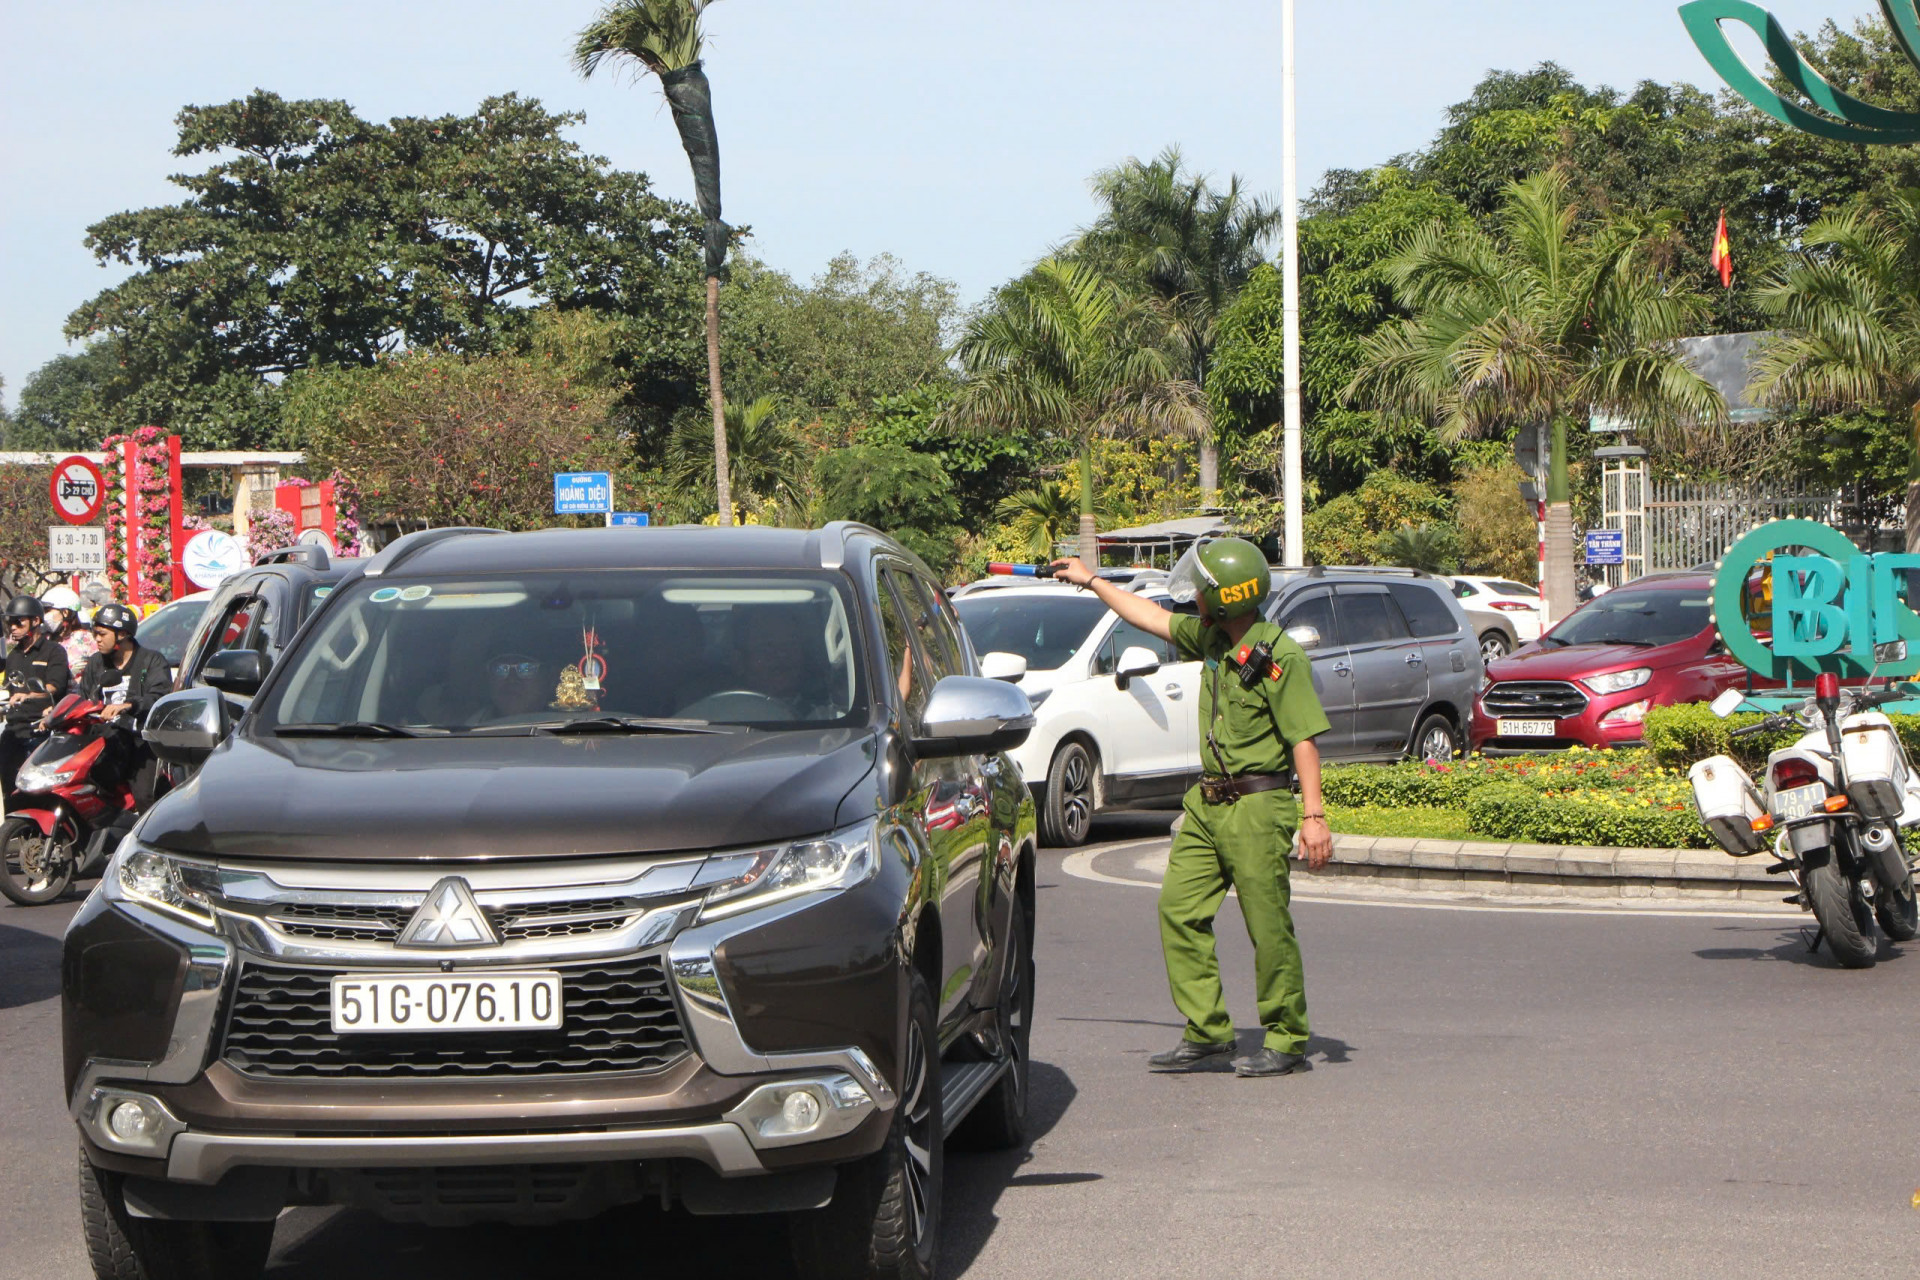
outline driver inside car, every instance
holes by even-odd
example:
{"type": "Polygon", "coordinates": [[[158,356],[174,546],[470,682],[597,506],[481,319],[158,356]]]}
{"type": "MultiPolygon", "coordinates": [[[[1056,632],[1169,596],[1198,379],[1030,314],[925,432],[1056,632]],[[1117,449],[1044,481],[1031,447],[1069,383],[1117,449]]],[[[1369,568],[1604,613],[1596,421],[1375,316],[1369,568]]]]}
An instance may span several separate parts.
{"type": "Polygon", "coordinates": [[[486,724],[545,711],[553,692],[553,685],[545,663],[539,659],[519,652],[500,652],[489,658],[485,669],[487,701],[469,720],[474,724],[486,724]]]}
{"type": "Polygon", "coordinates": [[[829,704],[824,664],[819,658],[820,640],[818,631],[801,611],[791,607],[761,609],[740,618],[737,625],[745,627],[738,646],[746,687],[777,702],[797,720],[828,720],[838,718],[840,711],[829,704]]]}

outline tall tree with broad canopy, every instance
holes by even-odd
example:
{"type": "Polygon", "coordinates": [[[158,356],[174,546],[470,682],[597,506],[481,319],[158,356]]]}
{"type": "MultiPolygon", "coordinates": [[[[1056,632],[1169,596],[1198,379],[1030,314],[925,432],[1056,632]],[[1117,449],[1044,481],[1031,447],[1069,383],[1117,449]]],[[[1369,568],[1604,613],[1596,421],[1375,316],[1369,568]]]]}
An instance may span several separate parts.
{"type": "Polygon", "coordinates": [[[1913,432],[1906,491],[1905,542],[1908,552],[1920,550],[1920,188],[1894,192],[1876,207],[1861,206],[1827,215],[1809,228],[1796,257],[1761,289],[1761,302],[1787,332],[1760,350],[1755,391],[1763,399],[1785,407],[1804,406],[1816,409],[1883,408],[1908,415],[1913,432]]]}
{"type": "Polygon", "coordinates": [[[502,348],[531,324],[531,301],[621,313],[669,338],[690,280],[687,261],[699,234],[686,209],[654,196],[644,176],[615,170],[562,136],[581,116],[546,112],[537,102],[512,95],[487,99],[475,115],[368,122],[340,101],[292,101],[259,90],[244,99],[181,111],[176,156],[214,156],[209,168],[172,179],[190,194],[179,204],[120,213],[91,226],[86,243],[99,259],[133,266],[136,273],[72,312],[66,336],[92,339],[108,377],[94,392],[107,428],[157,423],[198,447],[257,447],[270,442],[279,426],[273,386],[282,376],[317,365],[370,365],[383,354],[435,346],[476,354],[502,348]]]}
{"type": "Polygon", "coordinates": [[[1385,413],[1430,422],[1448,439],[1528,428],[1552,437],[1548,524],[1547,606],[1556,621],[1575,608],[1571,511],[1566,476],[1566,428],[1596,410],[1631,419],[1656,436],[1677,427],[1710,428],[1727,420],[1720,393],[1682,362],[1672,341],[1693,332],[1706,305],[1696,290],[1659,272],[1654,252],[1671,231],[1671,215],[1607,216],[1582,232],[1564,173],[1556,169],[1507,186],[1495,232],[1440,221],[1414,233],[1387,273],[1408,316],[1378,329],[1363,343],[1364,365],[1347,390],[1348,395],[1385,413]]]}
{"type": "MultiPolygon", "coordinates": [[[[778,402],[771,396],[762,396],[749,403],[732,402],[726,406],[728,493],[750,513],[771,500],[789,509],[804,505],[804,478],[807,462],[801,436],[780,416],[778,402]]],[[[682,493],[703,494],[711,491],[716,473],[712,437],[696,417],[677,424],[668,446],[667,478],[682,493]]]]}
{"type": "MultiPolygon", "coordinates": [[[[1096,175],[1093,189],[1106,208],[1082,243],[1082,250],[1122,279],[1143,285],[1164,302],[1186,379],[1205,392],[1222,318],[1263,258],[1261,245],[1279,230],[1281,211],[1242,194],[1239,176],[1230,177],[1225,191],[1215,190],[1205,177],[1187,171],[1180,150],[1170,147],[1149,163],[1134,159],[1096,175]]],[[[1219,447],[1209,424],[1201,443],[1201,486],[1206,502],[1217,500],[1219,447]]]]}
{"type": "Polygon", "coordinates": [[[706,277],[706,329],[717,504],[722,525],[733,523],[719,345],[719,287],[730,237],[722,216],[719,152],[710,89],[701,60],[703,48],[702,15],[712,0],[615,0],[577,35],[573,61],[581,76],[591,76],[603,62],[633,63],[657,77],[670,105],[693,173],[697,201],[704,219],[704,261],[706,277]]]}
{"type": "Polygon", "coordinates": [[[1072,443],[1079,453],[1081,479],[1080,554],[1090,564],[1098,564],[1091,447],[1096,437],[1154,432],[1199,436],[1206,425],[1205,401],[1196,384],[1182,375],[1166,354],[1166,317],[1148,301],[1131,297],[1091,264],[1050,257],[999,292],[992,305],[969,324],[959,350],[965,379],[942,419],[955,428],[1054,435],[1072,443]]]}

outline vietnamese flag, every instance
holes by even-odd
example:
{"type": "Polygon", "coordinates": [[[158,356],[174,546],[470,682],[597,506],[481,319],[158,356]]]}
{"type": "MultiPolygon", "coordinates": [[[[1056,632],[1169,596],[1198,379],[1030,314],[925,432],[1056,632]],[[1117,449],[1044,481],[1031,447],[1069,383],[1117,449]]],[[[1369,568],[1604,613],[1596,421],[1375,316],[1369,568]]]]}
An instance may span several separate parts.
{"type": "Polygon", "coordinates": [[[1724,211],[1721,209],[1710,258],[1710,265],[1717,270],[1724,289],[1731,287],[1733,276],[1730,245],[1724,211]]]}

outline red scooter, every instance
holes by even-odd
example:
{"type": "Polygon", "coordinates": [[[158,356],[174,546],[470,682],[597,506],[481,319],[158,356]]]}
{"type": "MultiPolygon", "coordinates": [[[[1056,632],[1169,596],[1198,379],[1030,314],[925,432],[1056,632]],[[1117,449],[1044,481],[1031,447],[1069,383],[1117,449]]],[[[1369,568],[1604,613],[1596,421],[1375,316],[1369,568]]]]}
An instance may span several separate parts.
{"type": "Polygon", "coordinates": [[[18,772],[11,806],[0,826],[0,894],[19,905],[38,905],[57,900],[77,878],[97,874],[137,816],[132,777],[121,730],[101,718],[103,704],[70,693],[53,708],[46,721],[49,736],[33,750],[18,772]]]}

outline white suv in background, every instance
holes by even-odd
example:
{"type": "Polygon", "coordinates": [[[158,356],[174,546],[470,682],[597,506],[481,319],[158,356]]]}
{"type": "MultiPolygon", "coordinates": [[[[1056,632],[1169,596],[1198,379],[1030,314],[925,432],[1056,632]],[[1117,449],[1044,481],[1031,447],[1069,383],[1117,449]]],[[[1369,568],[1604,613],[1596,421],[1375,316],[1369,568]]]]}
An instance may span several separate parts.
{"type": "MultiPolygon", "coordinates": [[[[1084,844],[1096,811],[1133,808],[1176,808],[1201,771],[1195,712],[1202,664],[1178,661],[1172,646],[1120,620],[1095,597],[1062,584],[1047,582],[963,594],[953,602],[987,675],[1014,682],[1027,693],[1038,723],[1024,744],[1010,752],[1035,795],[1041,839],[1051,846],[1084,844]]],[[[1173,604],[1155,580],[1133,588],[1169,610],[1173,604]]]]}

